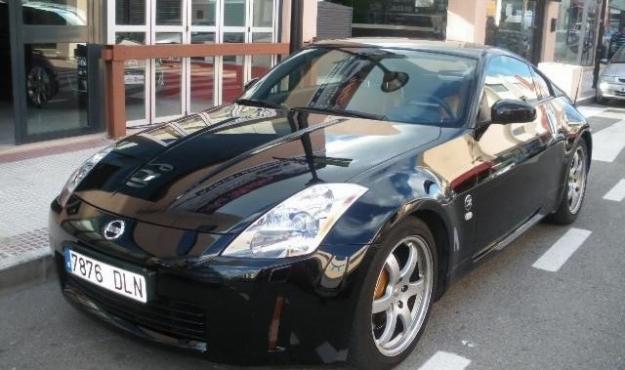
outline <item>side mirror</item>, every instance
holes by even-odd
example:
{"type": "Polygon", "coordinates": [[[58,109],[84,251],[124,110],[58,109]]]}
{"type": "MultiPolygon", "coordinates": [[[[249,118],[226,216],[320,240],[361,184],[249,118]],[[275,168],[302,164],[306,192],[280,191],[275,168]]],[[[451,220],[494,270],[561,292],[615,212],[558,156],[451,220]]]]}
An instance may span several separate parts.
{"type": "Polygon", "coordinates": [[[607,63],[608,65],[609,60],[605,58],[601,58],[603,59],[600,59],[600,64],[606,65],[607,63]]]}
{"type": "Polygon", "coordinates": [[[497,124],[524,123],[530,122],[536,120],[536,109],[524,101],[508,99],[503,99],[496,102],[491,109],[491,119],[492,123],[497,124]]]}
{"type": "Polygon", "coordinates": [[[245,91],[249,90],[254,84],[259,81],[259,78],[253,78],[248,81],[248,82],[244,84],[243,89],[245,91]]]}

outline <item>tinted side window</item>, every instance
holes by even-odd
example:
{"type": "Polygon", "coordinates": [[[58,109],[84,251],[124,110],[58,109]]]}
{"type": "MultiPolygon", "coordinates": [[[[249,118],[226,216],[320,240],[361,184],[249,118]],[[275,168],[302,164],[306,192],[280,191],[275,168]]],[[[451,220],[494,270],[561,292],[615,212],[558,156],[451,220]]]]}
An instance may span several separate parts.
{"type": "Polygon", "coordinates": [[[535,81],[540,94],[540,98],[543,99],[553,96],[550,87],[548,83],[540,74],[534,67],[533,70],[533,77],[535,81]]]}
{"type": "Polygon", "coordinates": [[[504,99],[509,99],[522,100],[531,103],[537,102],[538,98],[537,90],[533,80],[529,65],[516,59],[504,56],[499,56],[491,59],[488,63],[478,116],[478,122],[489,122],[491,109],[494,104],[499,100],[504,99]]]}

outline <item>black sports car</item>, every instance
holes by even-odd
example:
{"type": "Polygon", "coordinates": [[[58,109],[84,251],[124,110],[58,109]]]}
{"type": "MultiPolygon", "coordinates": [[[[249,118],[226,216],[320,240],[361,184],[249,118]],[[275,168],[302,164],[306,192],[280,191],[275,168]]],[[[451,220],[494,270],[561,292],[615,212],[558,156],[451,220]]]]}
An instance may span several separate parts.
{"type": "Polygon", "coordinates": [[[544,218],[563,225],[575,221],[584,199],[592,145],[587,123],[568,98],[531,64],[505,51],[473,45],[400,39],[351,39],[316,44],[292,55],[248,88],[235,104],[213,108],[133,135],[97,153],[73,174],[51,208],[50,233],[63,293],[70,302],[127,332],[157,342],[202,352],[219,361],[254,363],[272,361],[323,362],[348,361],[361,368],[378,369],[394,366],[409,354],[423,332],[431,306],[451,283],[485,257],[503,248],[524,231],[544,218]]]}

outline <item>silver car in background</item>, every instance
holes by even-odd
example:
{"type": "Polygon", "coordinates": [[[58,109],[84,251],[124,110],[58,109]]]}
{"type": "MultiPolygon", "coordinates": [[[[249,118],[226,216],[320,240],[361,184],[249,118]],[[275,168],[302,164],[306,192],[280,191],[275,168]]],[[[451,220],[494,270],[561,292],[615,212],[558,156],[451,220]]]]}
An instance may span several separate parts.
{"type": "Polygon", "coordinates": [[[596,90],[596,99],[598,103],[607,103],[609,99],[625,100],[625,47],[622,47],[616,52],[600,74],[598,86],[596,90]]]}

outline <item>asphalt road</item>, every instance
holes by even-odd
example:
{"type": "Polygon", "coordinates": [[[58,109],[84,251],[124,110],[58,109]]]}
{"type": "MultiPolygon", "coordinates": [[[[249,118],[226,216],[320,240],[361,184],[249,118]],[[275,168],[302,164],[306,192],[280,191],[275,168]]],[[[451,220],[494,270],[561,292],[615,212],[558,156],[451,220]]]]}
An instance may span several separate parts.
{"type": "MultiPolygon", "coordinates": [[[[434,307],[428,327],[417,348],[399,369],[435,368],[428,365],[445,364],[444,369],[625,369],[625,200],[618,201],[602,199],[620,180],[625,179],[625,150],[612,162],[594,161],[583,211],[576,223],[569,228],[540,224],[454,285],[434,307]],[[532,266],[571,228],[591,231],[557,271],[546,271],[532,266]]],[[[227,366],[211,363],[201,358],[136,340],[112,330],[75,310],[64,301],[55,282],[0,294],[0,369],[197,369],[233,369],[227,366]]],[[[614,126],[616,119],[593,119],[592,123],[594,132],[614,126]]],[[[621,140],[625,147],[625,132],[621,140]]]]}

